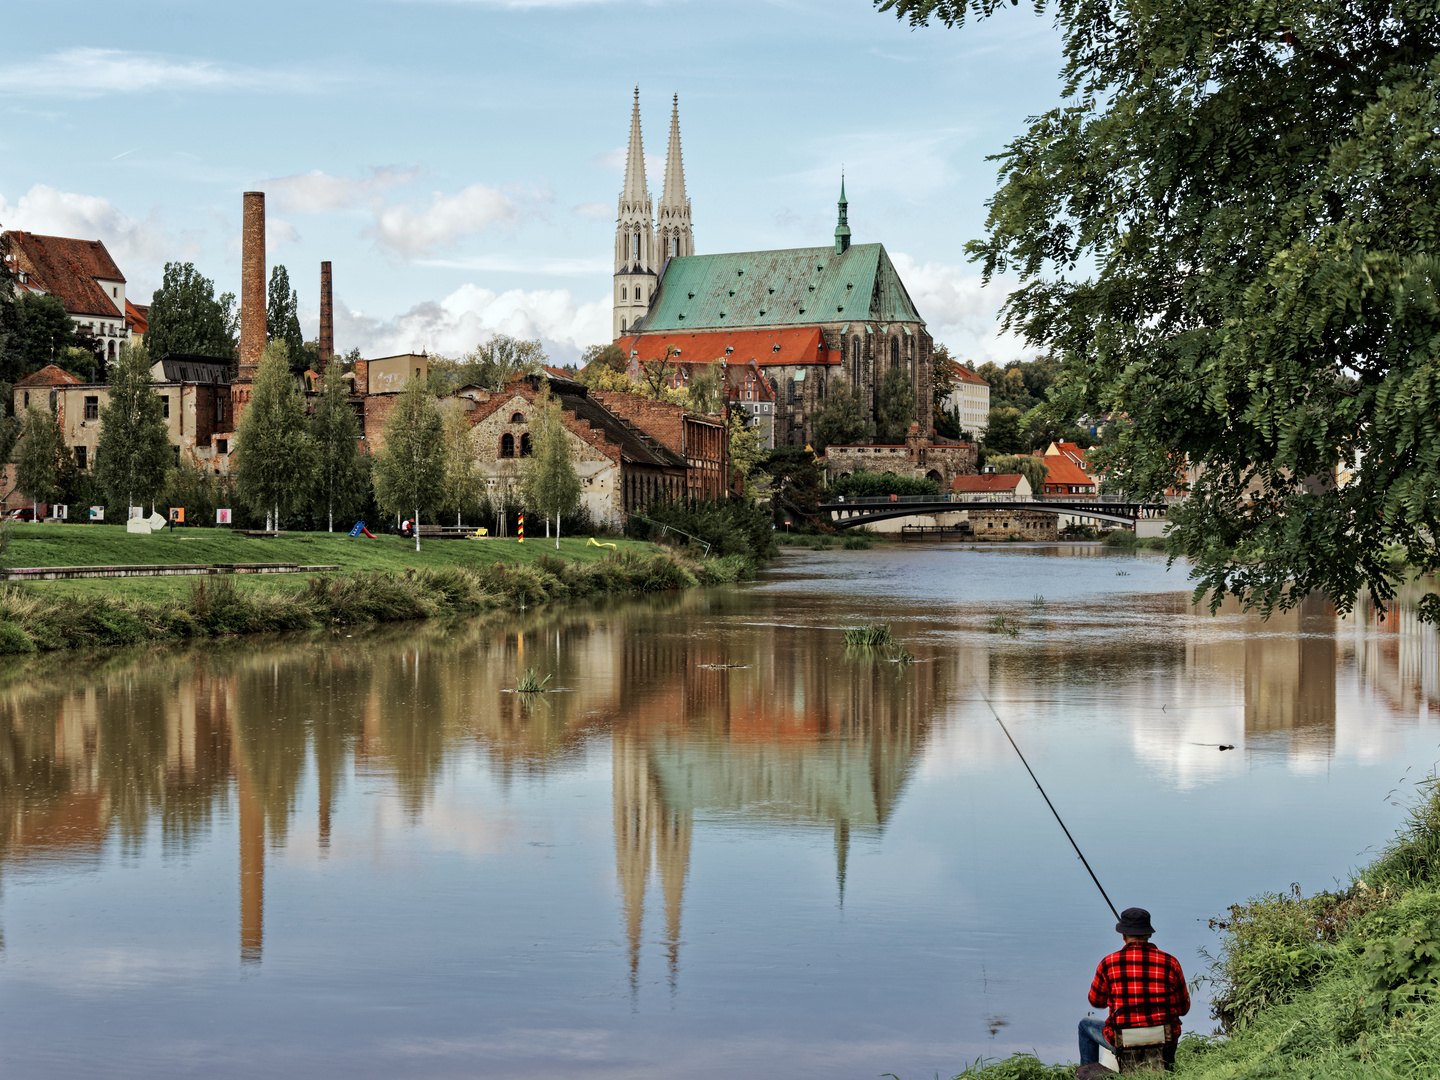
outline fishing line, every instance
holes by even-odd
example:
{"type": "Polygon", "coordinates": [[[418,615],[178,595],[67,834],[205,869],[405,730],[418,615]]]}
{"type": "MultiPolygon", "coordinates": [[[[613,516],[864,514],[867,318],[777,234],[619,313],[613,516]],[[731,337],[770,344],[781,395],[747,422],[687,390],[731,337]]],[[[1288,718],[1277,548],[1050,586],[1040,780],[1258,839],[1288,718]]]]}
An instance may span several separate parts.
{"type": "Polygon", "coordinates": [[[1071,845],[1100,892],[1106,903],[1118,921],[1120,916],[1088,862],[1051,801],[990,700],[976,679],[976,686],[982,699],[986,703],[1003,732],[1020,759],[1071,845]]]}

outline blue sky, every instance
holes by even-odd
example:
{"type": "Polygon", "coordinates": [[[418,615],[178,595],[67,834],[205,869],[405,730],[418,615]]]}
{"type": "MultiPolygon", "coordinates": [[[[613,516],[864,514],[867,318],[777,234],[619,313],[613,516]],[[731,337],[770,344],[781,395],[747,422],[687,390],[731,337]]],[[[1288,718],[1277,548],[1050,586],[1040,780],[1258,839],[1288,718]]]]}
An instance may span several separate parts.
{"type": "Polygon", "coordinates": [[[220,4],[189,0],[134,0],[126,5],[53,0],[7,7],[0,73],[0,225],[104,240],[142,301],[158,283],[166,260],[191,260],[223,290],[238,290],[241,192],[267,191],[270,264],[284,263],[298,289],[307,337],[316,331],[320,260],[334,262],[338,347],[376,354],[423,348],[457,356],[495,331],[542,338],[558,363],[608,336],[611,246],[632,91],[638,83],[655,199],[673,95],[679,93],[686,172],[699,253],[829,244],[842,164],[845,168],[855,242],[884,242],[936,338],[976,361],[1024,355],[993,326],[1003,287],[982,290],[962,246],[980,233],[996,172],[985,158],[1058,100],[1059,38],[1026,4],[965,30],[912,29],[862,0],[733,0],[727,4],[671,0],[299,0],[220,4]]]}

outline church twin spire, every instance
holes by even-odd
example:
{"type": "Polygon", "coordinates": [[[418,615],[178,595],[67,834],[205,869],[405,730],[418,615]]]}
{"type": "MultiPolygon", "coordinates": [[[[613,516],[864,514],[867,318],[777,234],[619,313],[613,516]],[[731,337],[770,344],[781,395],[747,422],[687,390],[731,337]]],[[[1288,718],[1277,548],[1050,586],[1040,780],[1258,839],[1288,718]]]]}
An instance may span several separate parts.
{"type": "Polygon", "coordinates": [[[615,251],[614,331],[617,338],[632,328],[644,315],[653,297],[658,273],[669,258],[694,254],[690,201],[686,193],[678,116],[678,93],[674,98],[661,199],[656,218],[647,185],[637,86],[634,93],[624,184],[619,198],[615,251]]]}

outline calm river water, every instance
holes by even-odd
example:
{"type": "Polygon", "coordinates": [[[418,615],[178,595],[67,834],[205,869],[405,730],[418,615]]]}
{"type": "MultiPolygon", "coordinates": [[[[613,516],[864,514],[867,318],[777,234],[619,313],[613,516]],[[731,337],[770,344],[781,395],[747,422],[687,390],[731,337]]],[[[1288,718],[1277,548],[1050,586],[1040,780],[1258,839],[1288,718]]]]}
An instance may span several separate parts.
{"type": "MultiPolygon", "coordinates": [[[[1258,891],[1329,887],[1394,831],[1413,785],[1439,758],[1440,649],[1412,616],[1338,619],[1322,602],[1274,620],[1194,611],[1181,569],[1096,549],[915,547],[788,554],[758,584],[597,608],[566,607],[508,621],[476,620],[95,659],[41,659],[0,672],[0,1074],[9,1077],[850,1077],[951,1075],[969,1061],[1023,1049],[1069,1061],[1094,962],[1117,943],[1112,918],[979,696],[991,696],[1117,905],[1150,907],[1162,944],[1198,974],[1210,916],[1258,891]],[[842,627],[884,619],[919,659],[908,668],[846,654],[842,627]],[[529,705],[507,690],[532,666],[558,690],[529,705]],[[1014,639],[990,629],[997,613],[1021,627],[1014,639]]],[[[1188,1027],[1210,1031],[1202,992],[1188,1027]]]]}

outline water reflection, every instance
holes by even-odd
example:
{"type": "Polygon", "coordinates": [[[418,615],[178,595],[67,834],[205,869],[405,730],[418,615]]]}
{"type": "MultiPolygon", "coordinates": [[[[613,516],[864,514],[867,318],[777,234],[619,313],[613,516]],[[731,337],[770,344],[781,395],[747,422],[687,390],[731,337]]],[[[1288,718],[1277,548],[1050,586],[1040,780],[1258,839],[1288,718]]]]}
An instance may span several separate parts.
{"type": "MultiPolygon", "coordinates": [[[[614,935],[600,929],[541,975],[507,954],[484,968],[514,995],[493,1004],[506,1023],[542,1000],[578,1030],[607,1026],[609,993],[644,1017],[654,984],[672,1007],[699,984],[705,1004],[751,995],[782,1024],[796,1024],[804,992],[826,995],[825,1023],[889,1022],[926,1031],[935,1057],[912,1062],[893,1046],[828,1073],[929,1072],[987,1053],[1048,1045],[1054,978],[1020,974],[1064,969],[1063,948],[1090,949],[1057,911],[1074,902],[1070,872],[1021,855],[1063,842],[1014,772],[1013,754],[978,697],[981,691],[1002,709],[1080,836],[1103,837],[1119,816],[1143,810],[1168,849],[1210,805],[1173,799],[1213,784],[1232,802],[1247,769],[1323,776],[1338,761],[1390,761],[1440,698],[1437,633],[1415,622],[1411,597],[1385,622],[1363,607],[1343,620],[1318,599],[1264,623],[1227,604],[1214,619],[1192,607],[1182,583],[1144,579],[1155,567],[1129,559],[1125,593],[1099,594],[1115,578],[1108,559],[995,558],[901,551],[885,561],[839,552],[793,564],[760,589],[692,593],[625,605],[549,610],[520,619],[461,621],[90,659],[37,658],[0,667],[0,881],[8,901],[26,885],[84,873],[115,875],[158,851],[177,862],[223,847],[227,862],[204,864],[226,900],[224,962],[258,978],[299,953],[284,933],[302,905],[346,907],[345,889],[372,889],[394,900],[392,922],[349,931],[378,941],[408,921],[436,920],[414,968],[436,966],[472,932],[469,903],[405,897],[405,875],[385,844],[467,829],[466,844],[435,846],[465,862],[505,847],[506,801],[524,794],[553,831],[568,821],[585,841],[552,857],[551,839],[532,829],[533,854],[504,863],[515,904],[541,907],[557,890],[573,893],[575,909],[602,908],[614,935]],[[749,851],[820,852],[824,882],[781,905],[779,875],[729,880],[741,837],[749,851]],[[795,970],[825,969],[816,983],[717,989],[715,939],[755,961],[793,949],[795,970]],[[840,628],[873,617],[891,622],[919,661],[907,667],[845,653],[840,628]],[[992,925],[1036,904],[1067,941],[1043,957],[1010,953],[992,925]],[[311,856],[327,892],[320,900],[274,882],[280,862],[311,856]],[[982,950],[966,978],[921,974],[937,946],[982,950]],[[741,904],[758,937],[744,948],[722,934],[725,904],[741,904]],[[529,699],[512,692],[521,671],[534,667],[556,692],[529,699]],[[876,865],[905,890],[879,919],[876,865]],[[889,987],[885,1006],[844,998],[846,983],[889,987]],[[1024,586],[979,572],[1007,560],[1026,569],[1024,586]],[[1016,640],[989,631],[998,611],[1024,626],[1016,640]],[[559,786],[578,776],[610,804],[602,813],[585,800],[591,789],[559,786]],[[457,791],[479,790],[474,773],[486,777],[483,798],[457,810],[457,791]],[[975,1042],[953,1035],[957,1015],[973,1025],[975,1042]],[[586,982],[592,958],[615,983],[586,982]],[[906,590],[925,579],[932,595],[917,600],[906,590]],[[1092,575],[1067,593],[1063,574],[1092,575]],[[872,940],[843,936],[883,925],[872,940]]],[[[1273,867],[1227,847],[1214,877],[1222,899],[1187,897],[1172,924],[1198,921],[1240,895],[1292,881],[1233,882],[1273,867]]],[[[1182,865],[1123,867],[1099,846],[1102,875],[1133,870],[1132,891],[1208,873],[1196,840],[1182,865]]],[[[826,1067],[799,1050],[770,1064],[795,1076],[826,1067]]],[[[655,1060],[666,1061],[686,1035],[655,1030],[655,1060]]],[[[1260,781],[1240,815],[1275,812],[1260,781]]],[[[356,980],[349,971],[310,976],[338,994],[356,980]]],[[[163,952],[168,927],[135,928],[163,952]]],[[[503,939],[508,925],[495,905],[484,916],[503,939]]]]}

